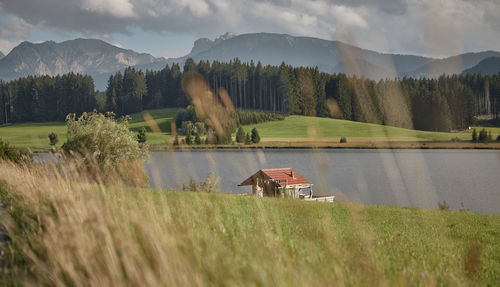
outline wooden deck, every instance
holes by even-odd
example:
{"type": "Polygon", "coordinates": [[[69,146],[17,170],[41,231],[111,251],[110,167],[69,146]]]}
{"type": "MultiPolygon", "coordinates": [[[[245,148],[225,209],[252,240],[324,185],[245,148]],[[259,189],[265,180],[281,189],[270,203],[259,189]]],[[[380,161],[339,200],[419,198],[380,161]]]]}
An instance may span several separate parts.
{"type": "Polygon", "coordinates": [[[318,197],[304,197],[303,200],[310,201],[327,202],[334,202],[335,198],[335,196],[322,196],[318,197]]]}

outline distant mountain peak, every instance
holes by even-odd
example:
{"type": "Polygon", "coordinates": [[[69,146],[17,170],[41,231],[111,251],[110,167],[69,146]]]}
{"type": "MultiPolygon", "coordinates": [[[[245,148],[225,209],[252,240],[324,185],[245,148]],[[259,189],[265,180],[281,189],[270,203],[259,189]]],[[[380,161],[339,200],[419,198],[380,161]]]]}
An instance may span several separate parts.
{"type": "Polygon", "coordinates": [[[200,38],[195,41],[192,49],[189,55],[189,56],[193,56],[208,50],[214,46],[215,45],[223,41],[228,40],[235,37],[236,35],[231,32],[226,32],[226,33],[213,40],[211,40],[207,38],[200,38]]]}
{"type": "Polygon", "coordinates": [[[72,72],[90,75],[94,78],[96,87],[101,90],[105,88],[107,79],[109,75],[130,66],[151,64],[165,59],[161,58],[156,58],[149,54],[141,53],[117,47],[101,40],[95,39],[85,39],[79,38],[58,43],[52,41],[48,41],[40,43],[23,42],[16,47],[6,56],[0,60],[0,78],[6,80],[10,80],[31,75],[50,75],[52,76],[72,72]]]}
{"type": "Polygon", "coordinates": [[[237,35],[231,32],[226,32],[226,33],[222,35],[215,39],[215,42],[220,41],[227,40],[232,38],[236,36],[237,36],[237,35]]]}

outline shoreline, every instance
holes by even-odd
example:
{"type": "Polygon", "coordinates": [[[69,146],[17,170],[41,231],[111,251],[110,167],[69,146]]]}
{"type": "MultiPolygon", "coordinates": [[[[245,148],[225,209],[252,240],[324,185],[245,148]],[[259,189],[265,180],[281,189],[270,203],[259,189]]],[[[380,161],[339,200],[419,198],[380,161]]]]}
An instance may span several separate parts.
{"type": "MultiPolygon", "coordinates": [[[[335,150],[351,149],[356,150],[391,150],[395,149],[408,150],[412,149],[417,150],[500,150],[500,142],[481,143],[463,142],[436,141],[420,142],[353,142],[349,143],[327,142],[269,142],[251,145],[230,144],[226,145],[183,145],[175,146],[171,144],[157,145],[149,145],[149,151],[167,151],[200,150],[267,150],[279,150],[283,149],[308,150],[316,149],[335,150]]],[[[31,149],[28,147],[23,147],[33,153],[41,153],[50,152],[52,149],[31,149]]]]}
{"type": "Polygon", "coordinates": [[[297,142],[293,143],[283,142],[265,142],[261,144],[251,145],[238,145],[234,144],[228,145],[181,145],[177,146],[169,145],[154,145],[150,146],[150,151],[158,151],[173,150],[177,151],[188,150],[238,150],[275,149],[296,149],[300,150],[319,149],[392,149],[411,149],[458,150],[500,150],[500,142],[481,143],[463,142],[436,142],[361,142],[343,143],[321,142],[297,142]]]}

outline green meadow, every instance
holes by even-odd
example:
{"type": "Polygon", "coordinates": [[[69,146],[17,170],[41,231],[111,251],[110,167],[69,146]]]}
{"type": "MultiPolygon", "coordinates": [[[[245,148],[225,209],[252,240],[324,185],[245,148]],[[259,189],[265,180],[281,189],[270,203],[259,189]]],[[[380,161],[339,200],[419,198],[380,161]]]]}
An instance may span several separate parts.
{"type": "MultiPolygon", "coordinates": [[[[66,140],[66,127],[64,122],[46,122],[42,123],[25,123],[0,126],[0,137],[15,146],[20,147],[28,147],[33,150],[45,150],[50,148],[48,137],[49,133],[53,132],[57,134],[59,139],[57,146],[61,146],[66,140]]],[[[154,119],[161,131],[153,134],[144,119],[142,113],[137,113],[132,115],[129,124],[130,129],[136,132],[143,127],[147,129],[147,143],[151,145],[161,145],[166,143],[171,137],[171,124],[174,120],[177,109],[159,109],[148,111],[154,119]]]]}
{"type": "MultiPolygon", "coordinates": [[[[244,126],[245,132],[250,132],[252,128],[256,127],[261,137],[262,144],[269,142],[284,142],[293,144],[295,142],[338,142],[341,137],[346,137],[349,142],[365,143],[370,142],[417,142],[440,141],[449,141],[455,138],[465,141],[471,140],[472,130],[448,133],[444,132],[434,132],[414,130],[381,125],[326,118],[299,116],[290,116],[283,120],[244,126]]],[[[45,123],[27,123],[6,125],[0,127],[0,137],[18,147],[28,147],[33,150],[46,150],[50,148],[48,134],[55,131],[59,138],[58,147],[66,141],[66,130],[64,122],[47,122],[45,123]]],[[[142,113],[132,114],[128,125],[132,131],[136,132],[143,127],[147,129],[147,143],[153,147],[165,146],[167,142],[172,140],[171,125],[178,109],[159,109],[149,111],[160,131],[153,133],[146,122],[142,113]]],[[[486,128],[491,132],[494,140],[500,133],[500,128],[486,128]]],[[[477,127],[478,131],[482,127],[477,127]]]]}
{"type": "MultiPolygon", "coordinates": [[[[453,138],[457,138],[461,140],[470,140],[471,136],[472,130],[461,131],[452,133],[442,132],[434,132],[414,130],[374,124],[326,118],[299,116],[289,116],[283,121],[268,122],[255,125],[244,126],[245,132],[249,132],[253,127],[257,128],[263,141],[287,141],[291,142],[304,141],[331,141],[338,142],[341,137],[346,137],[350,141],[360,142],[377,141],[449,141],[453,138]]],[[[500,128],[486,128],[491,131],[495,139],[500,133],[500,128]]]]}

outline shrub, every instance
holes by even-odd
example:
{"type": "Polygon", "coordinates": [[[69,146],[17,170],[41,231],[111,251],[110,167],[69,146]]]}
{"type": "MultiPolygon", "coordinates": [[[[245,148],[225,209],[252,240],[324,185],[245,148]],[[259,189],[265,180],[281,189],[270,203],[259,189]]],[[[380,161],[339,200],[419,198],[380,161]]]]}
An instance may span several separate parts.
{"type": "Polygon", "coordinates": [[[252,140],[250,135],[251,134],[247,133],[245,139],[245,144],[250,145],[248,144],[252,144],[252,140]]]}
{"type": "Polygon", "coordinates": [[[183,122],[182,123],[182,130],[185,135],[192,135],[194,132],[194,126],[192,122],[190,121],[185,121],[183,122]]]}
{"type": "Polygon", "coordinates": [[[12,146],[7,142],[4,142],[0,137],[0,159],[5,160],[11,161],[17,163],[21,163],[29,160],[29,155],[27,151],[18,149],[12,146]]]}
{"type": "Polygon", "coordinates": [[[346,137],[342,137],[341,136],[340,143],[346,143],[347,141],[346,137]]]}
{"type": "Polygon", "coordinates": [[[451,142],[460,142],[461,140],[461,139],[457,137],[453,137],[452,139],[451,137],[451,142]]]}
{"type": "Polygon", "coordinates": [[[253,143],[259,143],[260,141],[260,136],[256,128],[253,128],[251,132],[251,139],[253,143]]]}
{"type": "Polygon", "coordinates": [[[201,122],[197,122],[194,124],[194,128],[197,133],[201,136],[206,134],[206,127],[205,123],[201,122]]]}
{"type": "Polygon", "coordinates": [[[185,142],[187,145],[191,145],[193,142],[192,136],[189,134],[188,133],[185,137],[185,142]]]}
{"type": "Polygon", "coordinates": [[[73,155],[78,155],[85,159],[86,164],[95,163],[101,171],[116,171],[130,163],[141,160],[148,155],[147,147],[141,147],[133,134],[128,128],[128,118],[123,118],[119,121],[114,120],[114,114],[110,113],[105,115],[94,111],[90,113],[84,113],[78,118],[73,114],[69,114],[66,119],[67,130],[67,141],[63,146],[63,150],[73,155]]]}
{"type": "Polygon", "coordinates": [[[498,135],[496,139],[497,142],[500,142],[500,135],[498,135]]]}
{"type": "Polygon", "coordinates": [[[145,143],[147,139],[146,134],[146,130],[143,126],[138,132],[137,139],[138,142],[142,144],[143,143],[145,143]]]}
{"type": "Polygon", "coordinates": [[[237,133],[236,134],[236,142],[241,143],[245,142],[245,133],[242,127],[240,126],[238,129],[237,133]]]}
{"type": "Polygon", "coordinates": [[[202,192],[208,192],[206,193],[217,192],[219,189],[220,177],[215,176],[215,174],[211,172],[207,178],[197,186],[196,181],[191,178],[188,185],[187,186],[183,184],[183,188],[182,189],[183,191],[202,192]]]}
{"type": "Polygon", "coordinates": [[[472,140],[473,142],[477,142],[478,141],[477,132],[476,128],[474,128],[472,132],[472,140]]]}
{"type": "Polygon", "coordinates": [[[485,128],[483,128],[479,133],[478,140],[481,142],[487,142],[488,140],[488,134],[485,128]]]}
{"type": "Polygon", "coordinates": [[[49,142],[51,146],[53,146],[57,144],[58,142],[58,137],[56,133],[52,132],[48,135],[49,139],[49,142]]]}
{"type": "Polygon", "coordinates": [[[196,135],[195,133],[194,143],[198,145],[202,143],[200,136],[197,132],[196,135]]]}
{"type": "Polygon", "coordinates": [[[258,111],[244,110],[238,109],[232,114],[232,118],[234,118],[237,124],[242,125],[258,124],[259,123],[271,121],[283,120],[286,118],[282,114],[267,112],[258,111]]]}
{"type": "Polygon", "coordinates": [[[445,201],[447,200],[443,200],[442,204],[441,202],[438,202],[438,206],[439,210],[449,210],[449,206],[447,202],[445,201]]]}

